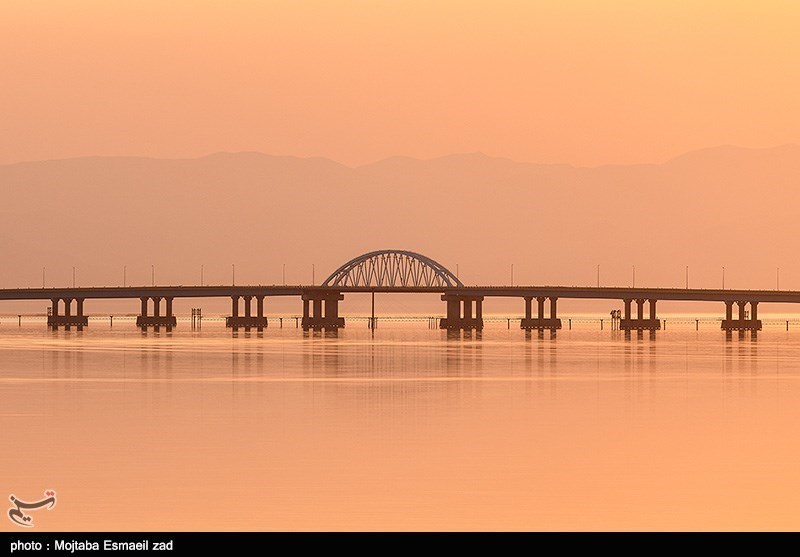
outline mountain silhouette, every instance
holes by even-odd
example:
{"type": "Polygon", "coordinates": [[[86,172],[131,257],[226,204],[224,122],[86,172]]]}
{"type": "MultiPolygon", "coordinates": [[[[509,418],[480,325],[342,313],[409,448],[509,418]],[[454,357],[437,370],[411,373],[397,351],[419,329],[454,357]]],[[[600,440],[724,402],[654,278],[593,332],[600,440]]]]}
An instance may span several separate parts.
{"type": "Polygon", "coordinates": [[[457,154],[426,160],[398,156],[353,168],[322,158],[303,158],[247,152],[214,154],[194,159],[159,159],[135,157],[90,157],[0,165],[0,181],[5,201],[0,208],[0,243],[5,263],[0,270],[0,282],[4,287],[41,286],[41,267],[47,267],[47,285],[70,285],[73,265],[82,284],[120,284],[124,265],[128,284],[149,284],[152,264],[159,284],[195,284],[203,264],[206,283],[230,283],[234,263],[238,283],[281,283],[285,264],[288,283],[307,283],[320,282],[341,263],[365,251],[400,247],[423,253],[456,270],[466,284],[508,284],[513,263],[516,284],[595,284],[598,263],[603,285],[630,285],[634,265],[637,285],[684,286],[686,265],[690,266],[690,286],[719,288],[724,265],[728,288],[774,288],[779,266],[783,288],[800,288],[800,266],[795,255],[800,199],[800,145],[759,149],[724,146],[691,152],[660,164],[612,165],[593,167],[523,163],[478,153],[457,154]]]}

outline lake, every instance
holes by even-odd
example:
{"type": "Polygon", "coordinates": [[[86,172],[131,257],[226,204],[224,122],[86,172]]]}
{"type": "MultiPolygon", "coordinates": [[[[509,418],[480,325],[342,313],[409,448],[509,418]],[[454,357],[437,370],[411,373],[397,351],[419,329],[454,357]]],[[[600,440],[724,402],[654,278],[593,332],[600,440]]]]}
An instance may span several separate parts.
{"type": "MultiPolygon", "coordinates": [[[[420,322],[381,322],[374,333],[357,321],[337,334],[304,333],[288,321],[259,333],[233,333],[211,319],[198,331],[182,320],[173,332],[139,332],[131,323],[92,321],[85,331],[48,331],[42,323],[4,319],[0,329],[0,486],[3,498],[40,499],[47,488],[57,491],[57,506],[30,512],[37,530],[765,530],[800,530],[800,327],[787,332],[780,325],[768,326],[755,338],[724,335],[716,325],[674,324],[654,336],[632,337],[586,322],[556,333],[528,334],[501,321],[488,324],[484,332],[453,336],[420,322]]],[[[0,530],[20,530],[4,517],[0,530]]]]}

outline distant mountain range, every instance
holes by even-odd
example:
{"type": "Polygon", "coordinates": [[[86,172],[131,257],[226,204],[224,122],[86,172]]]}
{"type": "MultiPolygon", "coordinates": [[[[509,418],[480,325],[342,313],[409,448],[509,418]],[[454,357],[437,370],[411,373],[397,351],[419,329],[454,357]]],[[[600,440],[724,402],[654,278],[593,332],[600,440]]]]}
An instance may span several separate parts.
{"type": "Polygon", "coordinates": [[[456,271],[466,283],[510,283],[510,266],[514,263],[515,283],[595,284],[598,263],[603,284],[630,284],[635,269],[637,285],[683,286],[687,264],[693,286],[719,287],[724,265],[729,287],[773,288],[780,267],[784,287],[800,288],[800,262],[796,256],[800,226],[800,145],[761,149],[718,147],[691,152],[662,164],[612,165],[589,168],[522,163],[477,153],[451,155],[427,161],[397,156],[354,169],[323,158],[302,158],[251,153],[219,153],[195,159],[160,159],[129,157],[91,157],[0,165],[0,251],[0,286],[40,285],[43,266],[50,284],[69,284],[73,265],[82,284],[120,283],[124,265],[129,283],[149,283],[152,264],[159,283],[196,283],[203,264],[206,283],[230,282],[236,264],[236,282],[281,283],[284,263],[288,283],[311,282],[313,264],[317,283],[344,261],[366,251],[390,247],[420,251],[456,271]]]}

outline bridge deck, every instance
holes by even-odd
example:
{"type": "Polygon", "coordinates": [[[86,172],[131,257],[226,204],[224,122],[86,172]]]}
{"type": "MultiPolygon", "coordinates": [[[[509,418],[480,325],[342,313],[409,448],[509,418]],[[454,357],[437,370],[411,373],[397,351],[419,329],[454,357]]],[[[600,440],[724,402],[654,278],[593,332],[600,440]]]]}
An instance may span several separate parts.
{"type": "Polygon", "coordinates": [[[327,287],[294,285],[290,286],[264,286],[260,285],[224,286],[179,286],[40,288],[0,289],[0,300],[49,300],[59,298],[114,299],[153,297],[196,298],[242,296],[300,296],[311,291],[346,293],[421,293],[495,297],[553,297],[569,299],[644,299],[684,301],[750,301],[784,303],[800,303],[800,291],[644,288],[607,287],[529,286],[398,287],[366,287],[344,286],[327,287]]]}

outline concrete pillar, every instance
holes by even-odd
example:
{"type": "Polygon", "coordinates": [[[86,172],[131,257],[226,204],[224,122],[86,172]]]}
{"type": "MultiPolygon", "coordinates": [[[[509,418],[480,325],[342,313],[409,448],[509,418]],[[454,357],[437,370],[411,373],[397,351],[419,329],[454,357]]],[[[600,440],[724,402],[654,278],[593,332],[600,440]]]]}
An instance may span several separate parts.
{"type": "Polygon", "coordinates": [[[750,316],[753,321],[757,320],[757,310],[758,302],[751,301],[750,303],[751,311],[751,316],[750,316]]]}
{"type": "Polygon", "coordinates": [[[59,313],[59,299],[57,298],[51,300],[52,304],[52,316],[54,317],[58,317],[59,313]]]}
{"type": "Polygon", "coordinates": [[[65,310],[64,316],[66,317],[70,317],[71,315],[71,306],[72,298],[64,298],[65,310]]]}
{"type": "Polygon", "coordinates": [[[725,301],[726,309],[726,314],[725,319],[729,321],[733,320],[732,319],[732,312],[733,302],[731,301],[725,301]]]}
{"type": "Polygon", "coordinates": [[[309,300],[304,298],[303,303],[303,316],[304,318],[308,318],[310,317],[309,310],[309,300]]]}
{"type": "Polygon", "coordinates": [[[81,317],[84,315],[83,311],[83,307],[84,299],[80,298],[79,298],[77,299],[76,300],[76,315],[81,317]]]}
{"type": "Polygon", "coordinates": [[[556,319],[557,317],[556,305],[557,297],[550,297],[550,319],[556,319]]]}
{"type": "Polygon", "coordinates": [[[656,306],[657,300],[655,299],[650,299],[649,302],[649,316],[650,320],[654,320],[657,318],[656,315],[656,306]]]}
{"type": "Polygon", "coordinates": [[[244,314],[245,318],[250,318],[251,316],[251,308],[252,296],[247,295],[242,297],[244,302],[244,314]]]}
{"type": "Polygon", "coordinates": [[[165,314],[168,318],[173,316],[173,297],[166,297],[165,300],[166,309],[165,310],[165,314]]]}
{"type": "Polygon", "coordinates": [[[314,319],[322,319],[323,315],[322,314],[322,300],[318,298],[313,300],[313,315],[314,319]]]}
{"type": "Polygon", "coordinates": [[[260,296],[256,297],[256,305],[257,317],[259,318],[263,318],[264,314],[264,296],[260,296]]]}
{"type": "Polygon", "coordinates": [[[325,299],[325,315],[326,319],[333,319],[338,318],[338,300],[330,298],[325,299]]]}
{"type": "Polygon", "coordinates": [[[154,308],[153,315],[155,317],[159,317],[160,315],[160,309],[161,297],[153,297],[154,308]]]}
{"type": "Polygon", "coordinates": [[[544,319],[544,305],[546,298],[544,297],[537,297],[537,313],[539,321],[544,319]]]}
{"type": "Polygon", "coordinates": [[[447,301],[447,318],[450,323],[454,322],[460,318],[460,302],[458,299],[450,298],[447,301]]]}
{"type": "Polygon", "coordinates": [[[147,317],[148,315],[148,298],[146,297],[142,297],[141,299],[140,297],[141,303],[141,316],[143,317],[147,317]]]}
{"type": "Polygon", "coordinates": [[[463,315],[464,319],[472,319],[472,298],[463,298],[463,315]]]}
{"type": "Polygon", "coordinates": [[[643,299],[638,299],[636,300],[637,306],[637,319],[639,320],[643,320],[644,318],[644,304],[645,300],[643,299]]]}
{"type": "Polygon", "coordinates": [[[238,318],[239,304],[239,296],[237,295],[233,295],[232,297],[231,295],[232,301],[232,317],[237,318],[238,318]]]}
{"type": "Polygon", "coordinates": [[[482,298],[478,298],[477,300],[476,298],[476,319],[481,320],[482,320],[482,298]]]}
{"type": "Polygon", "coordinates": [[[738,301],[737,303],[739,307],[739,320],[745,320],[745,311],[746,303],[748,302],[742,301],[738,301]]]}
{"type": "Polygon", "coordinates": [[[624,319],[629,320],[631,319],[631,304],[632,300],[630,299],[625,299],[623,300],[624,304],[624,319]]]}
{"type": "Polygon", "coordinates": [[[526,297],[524,298],[525,304],[525,319],[531,319],[532,317],[532,297],[526,297]]]}

